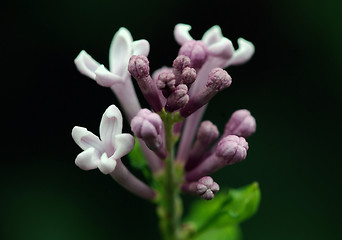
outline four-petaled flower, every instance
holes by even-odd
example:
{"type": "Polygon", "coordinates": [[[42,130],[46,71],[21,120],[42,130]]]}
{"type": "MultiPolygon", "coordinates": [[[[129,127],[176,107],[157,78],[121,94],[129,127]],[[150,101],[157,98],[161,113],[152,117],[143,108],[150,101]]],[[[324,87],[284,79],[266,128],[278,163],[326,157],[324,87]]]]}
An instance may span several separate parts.
{"type": "Polygon", "coordinates": [[[89,170],[97,168],[104,174],[108,174],[115,170],[117,160],[130,152],[134,146],[134,140],[133,135],[122,133],[122,116],[120,111],[115,105],[111,105],[106,110],[102,117],[100,125],[100,138],[95,135],[84,127],[75,126],[72,131],[72,136],[74,140],[83,150],[76,158],[75,162],[77,166],[84,170],[89,170]]]}

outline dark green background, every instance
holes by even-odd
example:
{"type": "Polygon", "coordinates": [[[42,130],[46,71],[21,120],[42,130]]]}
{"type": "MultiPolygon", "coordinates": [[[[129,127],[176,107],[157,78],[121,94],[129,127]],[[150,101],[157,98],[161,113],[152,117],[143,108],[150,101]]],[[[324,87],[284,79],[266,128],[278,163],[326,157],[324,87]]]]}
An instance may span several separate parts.
{"type": "MultiPolygon", "coordinates": [[[[198,40],[210,26],[217,24],[221,26],[224,35],[234,42],[241,36],[253,42],[257,49],[252,60],[246,65],[227,69],[233,79],[232,86],[212,100],[205,116],[217,124],[221,132],[231,113],[240,108],[249,108],[257,120],[257,132],[249,140],[250,150],[247,158],[243,163],[228,167],[214,175],[215,180],[222,186],[238,187],[257,180],[261,185],[262,200],[258,214],[242,225],[245,240],[342,239],[341,214],[341,176],[340,140],[341,124],[337,113],[341,110],[342,20],[340,14],[342,7],[341,1],[280,0],[238,1],[111,1],[67,0],[53,1],[5,1],[1,8],[2,35],[1,39],[2,77],[2,127],[3,137],[0,173],[0,239],[10,240],[25,239],[45,240],[64,239],[159,239],[156,214],[153,205],[137,198],[124,190],[108,177],[104,176],[98,171],[83,172],[74,165],[74,160],[80,150],[71,138],[70,132],[74,125],[83,126],[96,133],[102,113],[112,103],[117,103],[111,91],[100,86],[78,73],[72,61],[83,48],[100,62],[108,66],[108,50],[113,34],[123,25],[130,30],[134,39],[146,38],[151,44],[150,60],[152,70],[164,65],[169,65],[179,50],[172,33],[175,24],[181,22],[194,26],[191,34],[198,40]]],[[[128,123],[124,127],[129,130],[128,123]]]]}

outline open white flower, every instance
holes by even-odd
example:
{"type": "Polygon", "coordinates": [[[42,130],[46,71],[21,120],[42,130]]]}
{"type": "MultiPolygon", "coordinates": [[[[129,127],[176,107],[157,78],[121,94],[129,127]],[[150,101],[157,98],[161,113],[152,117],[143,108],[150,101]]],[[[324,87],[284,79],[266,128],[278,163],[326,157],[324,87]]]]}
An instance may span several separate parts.
{"type": "MultiPolygon", "coordinates": [[[[253,55],[255,50],[254,45],[250,42],[240,37],[238,40],[239,49],[235,50],[230,40],[224,37],[222,33],[221,29],[217,24],[206,31],[203,36],[201,40],[204,44],[205,43],[208,49],[209,56],[216,58],[220,58],[221,60],[218,67],[225,68],[232,65],[237,65],[242,64],[248,61],[253,55]]],[[[177,42],[181,45],[193,39],[189,33],[191,26],[186,24],[176,24],[174,31],[174,36],[177,42]]]]}
{"type": "Polygon", "coordinates": [[[116,166],[116,161],[131,151],[134,146],[134,139],[132,135],[128,134],[122,134],[122,116],[120,111],[115,105],[111,105],[106,110],[102,117],[100,125],[100,138],[95,135],[84,127],[75,126],[72,131],[72,136],[74,140],[83,150],[76,158],[75,163],[77,166],[84,170],[89,170],[97,168],[103,173],[106,174],[113,172],[116,166]]]}
{"type": "Polygon", "coordinates": [[[94,60],[86,51],[82,50],[74,61],[77,68],[82,74],[96,81],[100,86],[109,87],[113,90],[125,112],[129,122],[141,108],[134,89],[130,75],[128,71],[128,64],[129,60],[132,55],[141,55],[148,56],[150,48],[148,41],[144,40],[140,40],[134,41],[130,33],[126,28],[122,27],[114,35],[109,51],[109,70],[103,65],[94,60]]]}
{"type": "Polygon", "coordinates": [[[95,80],[100,86],[110,87],[114,84],[123,83],[129,73],[127,69],[129,58],[133,55],[142,55],[147,56],[149,52],[149,43],[145,40],[138,40],[133,42],[132,37],[130,33],[126,28],[122,27],[115,34],[112,41],[109,52],[109,67],[110,71],[102,65],[93,59],[86,51],[82,50],[79,54],[74,61],[78,70],[83,74],[95,80]]]}

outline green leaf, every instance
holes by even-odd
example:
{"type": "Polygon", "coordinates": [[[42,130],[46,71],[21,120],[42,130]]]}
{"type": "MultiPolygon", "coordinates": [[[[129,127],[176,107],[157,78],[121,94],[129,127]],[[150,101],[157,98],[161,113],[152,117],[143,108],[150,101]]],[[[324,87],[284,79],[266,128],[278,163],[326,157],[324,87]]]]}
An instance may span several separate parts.
{"type": "Polygon", "coordinates": [[[151,173],[149,169],[148,165],[145,158],[140,146],[139,142],[137,138],[135,138],[135,144],[133,149],[128,155],[128,157],[130,161],[131,166],[136,169],[142,171],[143,174],[146,179],[151,180],[151,173]]]}
{"type": "Polygon", "coordinates": [[[194,203],[191,208],[189,214],[185,219],[185,223],[193,225],[197,232],[205,232],[214,227],[216,228],[236,225],[254,215],[258,208],[260,201],[260,196],[261,196],[258,183],[254,183],[237,189],[231,189],[228,191],[222,191],[216,195],[214,199],[210,201],[200,200],[194,203]]]}
{"type": "Polygon", "coordinates": [[[209,228],[205,231],[201,232],[191,239],[192,240],[206,240],[210,239],[215,240],[241,240],[241,231],[238,225],[226,225],[228,226],[218,227],[213,227],[209,228]]]}

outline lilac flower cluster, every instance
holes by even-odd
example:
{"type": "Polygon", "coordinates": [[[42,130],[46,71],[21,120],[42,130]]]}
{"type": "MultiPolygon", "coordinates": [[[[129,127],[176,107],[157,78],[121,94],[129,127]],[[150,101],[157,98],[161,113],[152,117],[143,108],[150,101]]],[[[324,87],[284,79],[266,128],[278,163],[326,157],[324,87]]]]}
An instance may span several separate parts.
{"type": "MultiPolygon", "coordinates": [[[[239,110],[233,113],[225,127],[224,132],[219,139],[219,132],[216,126],[209,121],[200,122],[209,101],[218,93],[232,84],[232,77],[223,69],[233,65],[243,64],[250,59],[254,52],[253,44],[242,38],[238,39],[239,48],[235,50],[230,40],[222,36],[220,27],[216,26],[209,29],[203,36],[201,40],[194,40],[189,33],[191,26],[184,24],[176,24],[174,32],[175,39],[181,46],[177,56],[171,67],[162,67],[151,75],[148,58],[149,44],[146,40],[133,41],[132,37],[127,29],[122,28],[115,34],[110,48],[109,59],[109,70],[94,60],[90,55],[82,50],[75,60],[76,67],[81,73],[95,80],[99,85],[111,88],[117,97],[124,112],[131,125],[131,129],[138,140],[151,172],[157,174],[164,171],[166,158],[170,155],[166,147],[165,124],[161,116],[163,112],[178,117],[179,121],[173,127],[173,135],[181,138],[175,160],[184,170],[183,178],[181,182],[181,189],[184,193],[193,194],[208,200],[212,199],[215,193],[219,191],[219,186],[209,175],[225,166],[240,162],[246,158],[248,147],[246,140],[256,129],[255,119],[248,110],[239,110]],[[150,106],[151,110],[141,107],[132,82],[131,76],[135,79],[142,93],[150,106]]],[[[122,157],[132,151],[134,144],[134,136],[122,133],[122,114],[116,106],[110,105],[103,115],[100,125],[100,138],[89,131],[85,128],[76,126],[72,131],[72,136],[75,141],[83,150],[76,158],[75,162],[77,166],[84,170],[89,170],[97,168],[104,174],[109,174],[120,184],[128,190],[141,197],[150,200],[156,199],[157,191],[134,176],[121,161],[122,157]]]]}

